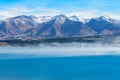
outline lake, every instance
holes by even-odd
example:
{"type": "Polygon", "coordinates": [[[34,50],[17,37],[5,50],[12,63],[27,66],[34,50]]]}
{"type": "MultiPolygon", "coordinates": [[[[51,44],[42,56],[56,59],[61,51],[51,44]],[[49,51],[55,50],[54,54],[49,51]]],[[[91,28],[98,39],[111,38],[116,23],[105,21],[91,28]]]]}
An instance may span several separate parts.
{"type": "Polygon", "coordinates": [[[58,57],[40,58],[28,58],[10,59],[1,59],[0,62],[0,80],[120,80],[120,56],[109,56],[105,55],[103,56],[87,56],[69,57],[58,57]]]}

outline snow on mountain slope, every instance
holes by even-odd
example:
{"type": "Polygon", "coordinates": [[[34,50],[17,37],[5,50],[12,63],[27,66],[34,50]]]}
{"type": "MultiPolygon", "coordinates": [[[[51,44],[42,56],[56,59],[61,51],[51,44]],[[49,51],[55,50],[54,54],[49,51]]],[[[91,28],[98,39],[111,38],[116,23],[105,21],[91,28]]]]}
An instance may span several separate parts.
{"type": "Polygon", "coordinates": [[[107,16],[102,16],[98,18],[95,19],[98,20],[104,20],[110,23],[116,24],[120,24],[120,19],[116,18],[114,18],[107,16]]]}
{"type": "Polygon", "coordinates": [[[52,18],[53,19],[57,20],[54,22],[56,23],[63,24],[68,18],[64,15],[60,14],[62,15],[58,15],[52,18]]]}
{"type": "Polygon", "coordinates": [[[79,22],[80,21],[78,17],[76,16],[70,16],[69,19],[73,21],[78,21],[79,22]]]}
{"type": "Polygon", "coordinates": [[[42,17],[38,17],[34,18],[35,21],[39,23],[41,23],[48,22],[51,18],[51,16],[40,16],[42,17]]]}

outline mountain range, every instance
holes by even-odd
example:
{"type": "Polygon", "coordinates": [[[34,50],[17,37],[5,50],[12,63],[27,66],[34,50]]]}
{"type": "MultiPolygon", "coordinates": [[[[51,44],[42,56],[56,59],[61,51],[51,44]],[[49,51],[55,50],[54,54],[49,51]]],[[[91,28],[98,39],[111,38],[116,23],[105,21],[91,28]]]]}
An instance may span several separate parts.
{"type": "Polygon", "coordinates": [[[24,15],[15,17],[12,18],[8,18],[0,21],[0,40],[5,39],[30,39],[47,38],[56,38],[73,37],[82,37],[91,36],[95,36],[100,35],[98,36],[107,35],[111,35],[120,34],[120,20],[115,19],[103,16],[97,18],[93,18],[88,20],[84,22],[80,20],[77,16],[66,17],[65,15],[58,15],[53,17],[49,16],[35,17],[37,16],[29,16],[24,15]]]}

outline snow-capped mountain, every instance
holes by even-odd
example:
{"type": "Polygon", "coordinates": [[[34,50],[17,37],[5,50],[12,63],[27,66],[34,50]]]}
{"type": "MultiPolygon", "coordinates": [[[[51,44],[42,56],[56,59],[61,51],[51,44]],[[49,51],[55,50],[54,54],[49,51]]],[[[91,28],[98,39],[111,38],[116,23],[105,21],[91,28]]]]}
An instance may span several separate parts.
{"type": "Polygon", "coordinates": [[[108,16],[102,16],[98,18],[94,18],[97,20],[101,20],[99,21],[104,20],[111,23],[116,24],[120,24],[120,20],[118,19],[112,18],[108,16]]]}
{"type": "Polygon", "coordinates": [[[35,27],[36,27],[36,23],[34,22],[33,17],[29,16],[21,15],[23,16],[18,16],[16,17],[3,20],[0,24],[0,34],[1,32],[0,36],[11,36],[9,37],[13,36],[20,35],[18,36],[23,35],[27,35],[27,33],[35,27]]]}
{"type": "Polygon", "coordinates": [[[78,21],[79,22],[80,21],[78,17],[76,16],[70,16],[70,18],[69,19],[73,21],[78,21]]]}
{"type": "Polygon", "coordinates": [[[51,16],[40,16],[42,17],[38,17],[34,18],[35,21],[39,23],[41,23],[48,22],[51,18],[51,16]]]}
{"type": "Polygon", "coordinates": [[[49,38],[66,37],[81,37],[90,36],[103,35],[107,35],[120,34],[120,20],[115,19],[108,17],[102,16],[98,18],[94,18],[90,19],[85,23],[80,20],[77,16],[66,17],[65,15],[58,15],[53,17],[49,16],[35,17],[37,16],[31,16],[21,15],[23,16],[19,16],[11,18],[10,18],[0,21],[0,39],[5,38],[13,37],[16,38],[28,37],[33,38],[49,38]]]}
{"type": "Polygon", "coordinates": [[[73,37],[77,36],[75,37],[82,36],[88,36],[95,35],[95,32],[86,26],[81,22],[79,21],[80,22],[71,20],[69,18],[64,15],[58,15],[54,17],[53,17],[50,21],[39,25],[36,29],[33,30],[34,34],[32,35],[37,36],[41,37],[39,36],[46,37],[71,37],[75,36],[73,37]],[[89,34],[86,33],[89,32],[89,34]]]}
{"type": "Polygon", "coordinates": [[[102,35],[109,34],[107,35],[112,34],[120,34],[120,21],[118,20],[107,17],[102,16],[98,18],[93,18],[88,22],[85,24],[90,27],[88,28],[90,28],[97,32],[98,34],[102,35]]]}

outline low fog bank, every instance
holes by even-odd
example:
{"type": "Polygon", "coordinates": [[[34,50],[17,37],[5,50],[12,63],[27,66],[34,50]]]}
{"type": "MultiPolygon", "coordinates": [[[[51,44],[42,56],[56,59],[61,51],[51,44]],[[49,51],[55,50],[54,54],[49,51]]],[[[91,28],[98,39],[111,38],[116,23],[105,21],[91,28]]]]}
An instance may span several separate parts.
{"type": "Polygon", "coordinates": [[[32,47],[0,47],[0,55],[3,55],[0,58],[5,57],[6,57],[6,54],[8,58],[9,56],[11,57],[13,56],[17,58],[26,57],[65,57],[69,56],[67,57],[72,56],[89,56],[96,55],[94,56],[105,55],[120,55],[120,44],[118,43],[103,43],[105,44],[101,43],[84,43],[74,42],[72,43],[59,43],[43,44],[38,45],[40,46],[34,47],[36,46],[32,47]]]}

